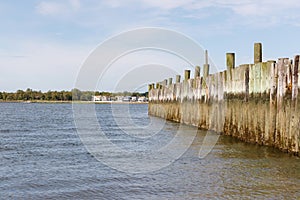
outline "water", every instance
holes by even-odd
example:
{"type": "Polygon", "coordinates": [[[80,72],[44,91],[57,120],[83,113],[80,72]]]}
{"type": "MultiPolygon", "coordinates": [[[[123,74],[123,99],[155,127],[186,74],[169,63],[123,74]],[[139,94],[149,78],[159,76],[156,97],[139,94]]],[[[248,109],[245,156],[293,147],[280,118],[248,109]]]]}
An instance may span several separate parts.
{"type": "MultiPolygon", "coordinates": [[[[71,104],[44,104],[0,103],[0,162],[0,199],[209,199],[213,198],[230,199],[300,199],[300,159],[271,148],[243,143],[229,137],[221,136],[210,154],[203,159],[198,158],[199,149],[205,135],[205,131],[199,131],[193,143],[184,155],[168,166],[157,171],[136,174],[121,172],[104,165],[88,152],[80,140],[74,124],[71,104]]],[[[98,118],[103,129],[114,143],[129,149],[133,147],[140,153],[156,145],[163,146],[169,140],[173,138],[179,124],[171,122],[167,122],[160,134],[147,138],[125,137],[121,129],[130,129],[125,122],[127,118],[120,113],[115,114],[119,121],[119,128],[111,115],[110,105],[99,105],[96,108],[98,118]]],[[[130,105],[130,112],[134,122],[145,127],[149,122],[147,114],[147,105],[130,105]]],[[[153,122],[160,125],[163,120],[157,119],[153,122]]],[[[144,131],[145,136],[150,136],[144,131]]],[[[134,133],[135,129],[130,130],[134,133]]],[[[125,105],[117,105],[121,107],[125,105]]]]}

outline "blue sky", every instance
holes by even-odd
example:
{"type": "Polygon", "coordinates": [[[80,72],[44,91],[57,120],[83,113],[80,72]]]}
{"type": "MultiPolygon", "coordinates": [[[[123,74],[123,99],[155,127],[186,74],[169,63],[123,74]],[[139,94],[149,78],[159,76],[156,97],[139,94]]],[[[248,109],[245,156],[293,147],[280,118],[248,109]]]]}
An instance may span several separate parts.
{"type": "MultiPolygon", "coordinates": [[[[156,27],[165,28],[180,32],[192,38],[204,48],[208,50],[211,58],[220,71],[225,69],[225,52],[236,52],[236,64],[251,63],[253,54],[253,42],[262,42],[264,51],[263,60],[274,59],[281,57],[292,57],[300,52],[300,14],[299,10],[300,6],[297,0],[247,0],[243,1],[229,0],[145,0],[59,0],[29,0],[25,1],[17,0],[6,1],[2,0],[0,4],[0,91],[14,91],[21,89],[31,88],[44,91],[51,90],[70,90],[73,86],[81,65],[95,47],[106,39],[123,31],[144,27],[156,27]]],[[[111,90],[109,81],[100,90],[111,90]]]]}

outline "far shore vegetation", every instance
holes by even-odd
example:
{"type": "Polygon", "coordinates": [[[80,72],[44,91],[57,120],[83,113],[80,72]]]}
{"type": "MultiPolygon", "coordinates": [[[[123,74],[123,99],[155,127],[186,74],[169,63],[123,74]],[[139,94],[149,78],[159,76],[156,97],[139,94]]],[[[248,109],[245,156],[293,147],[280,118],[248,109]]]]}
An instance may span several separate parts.
{"type": "Polygon", "coordinates": [[[17,90],[16,92],[0,92],[0,101],[9,101],[7,102],[14,101],[16,102],[21,101],[35,101],[40,102],[38,101],[44,102],[51,101],[55,102],[62,101],[91,101],[93,100],[93,96],[104,96],[108,97],[127,96],[134,96],[139,97],[144,96],[148,97],[148,92],[143,93],[133,92],[119,92],[113,93],[109,92],[89,91],[82,91],[78,89],[73,89],[70,91],[49,91],[45,92],[33,90],[29,88],[25,91],[21,90],[17,90]]]}

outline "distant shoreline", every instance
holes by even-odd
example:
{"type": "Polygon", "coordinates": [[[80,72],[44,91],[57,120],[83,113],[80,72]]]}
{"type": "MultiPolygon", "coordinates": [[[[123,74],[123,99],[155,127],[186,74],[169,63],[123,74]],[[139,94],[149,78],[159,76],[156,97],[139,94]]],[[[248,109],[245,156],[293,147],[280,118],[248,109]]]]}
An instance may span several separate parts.
{"type": "Polygon", "coordinates": [[[6,101],[0,100],[0,103],[33,103],[37,103],[54,104],[58,104],[63,103],[70,104],[74,103],[83,104],[148,104],[148,102],[129,102],[111,101],[78,101],[51,101],[39,100],[25,101],[19,100],[21,101],[14,100],[10,101],[6,101]]]}

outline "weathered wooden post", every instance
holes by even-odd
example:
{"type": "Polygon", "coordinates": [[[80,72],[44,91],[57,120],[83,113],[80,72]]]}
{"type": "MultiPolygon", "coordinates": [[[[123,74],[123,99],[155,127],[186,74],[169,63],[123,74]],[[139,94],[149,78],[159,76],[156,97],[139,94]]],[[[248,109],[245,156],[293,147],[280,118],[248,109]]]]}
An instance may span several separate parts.
{"type": "Polygon", "coordinates": [[[298,71],[298,88],[300,88],[300,74],[299,76],[300,72],[300,62],[299,60],[298,71]]]}
{"type": "Polygon", "coordinates": [[[280,109],[281,109],[281,105],[286,92],[286,66],[284,65],[288,64],[288,58],[280,58],[278,61],[278,76],[277,93],[277,101],[279,108],[280,109]]]}
{"type": "Polygon", "coordinates": [[[233,88],[234,84],[233,83],[233,70],[235,67],[235,54],[233,53],[226,53],[226,60],[227,74],[226,72],[227,78],[226,76],[227,80],[227,93],[233,93],[235,92],[233,88]]]}
{"type": "Polygon", "coordinates": [[[249,97],[249,90],[250,76],[249,72],[250,68],[249,70],[249,65],[248,65],[245,70],[245,101],[248,101],[249,97]]]}
{"type": "Polygon", "coordinates": [[[280,58],[278,62],[278,88],[277,99],[278,97],[280,102],[281,100],[281,103],[283,99],[286,94],[287,90],[287,81],[286,83],[287,77],[287,69],[289,65],[289,58],[280,58]]]}
{"type": "Polygon", "coordinates": [[[208,56],[208,50],[205,50],[205,64],[208,64],[209,63],[208,59],[209,61],[208,56]]]}
{"type": "Polygon", "coordinates": [[[235,67],[235,54],[233,53],[226,53],[226,62],[227,70],[228,80],[230,80],[231,82],[232,78],[232,71],[235,67]]]}
{"type": "Polygon", "coordinates": [[[203,67],[203,78],[205,81],[208,76],[209,74],[209,69],[208,56],[208,52],[206,49],[205,54],[205,63],[203,67]]]}
{"type": "Polygon", "coordinates": [[[235,67],[235,53],[226,53],[226,62],[227,70],[232,69],[236,68],[235,67]]]}
{"type": "Polygon", "coordinates": [[[196,66],[195,69],[194,79],[196,80],[197,77],[200,77],[200,67],[198,66],[196,66]]]}
{"type": "Polygon", "coordinates": [[[209,74],[209,68],[208,57],[208,53],[206,49],[205,54],[205,63],[203,67],[203,72],[202,87],[204,90],[204,91],[205,96],[204,94],[205,103],[208,99],[209,95],[209,91],[207,85],[207,81],[209,74]]]}
{"type": "Polygon", "coordinates": [[[270,79],[270,103],[271,105],[275,105],[276,101],[277,91],[278,73],[277,66],[276,67],[276,62],[271,60],[271,61],[266,62],[268,63],[266,64],[269,65],[271,70],[270,79]]]}
{"type": "Polygon", "coordinates": [[[294,61],[292,69],[292,107],[290,117],[290,128],[289,139],[290,143],[289,146],[293,149],[289,149],[292,150],[294,152],[299,152],[299,146],[300,142],[299,140],[300,136],[299,129],[299,112],[298,114],[297,110],[298,88],[298,79],[299,73],[298,75],[299,66],[300,62],[299,64],[300,55],[296,55],[294,59],[294,61]]]}
{"type": "Polygon", "coordinates": [[[289,58],[280,58],[278,61],[278,74],[277,95],[277,108],[276,127],[275,144],[278,148],[285,149],[285,145],[288,137],[287,138],[288,129],[286,129],[286,111],[284,108],[285,105],[283,101],[285,96],[286,96],[287,86],[286,80],[287,80],[287,69],[289,65],[289,58]]]}
{"type": "Polygon", "coordinates": [[[163,82],[163,85],[166,86],[168,85],[168,80],[166,78],[163,82]]]}
{"type": "Polygon", "coordinates": [[[180,85],[181,77],[180,75],[176,75],[176,81],[174,87],[174,98],[176,101],[180,99],[181,95],[180,85]]]}
{"type": "Polygon", "coordinates": [[[278,68],[276,62],[277,61],[270,60],[268,61],[267,62],[268,68],[270,68],[270,73],[271,71],[270,78],[270,103],[269,122],[269,130],[268,134],[266,131],[265,136],[265,140],[266,145],[269,145],[274,144],[276,132],[276,127],[277,103],[276,98],[277,94],[278,74],[278,68]]]}
{"type": "Polygon", "coordinates": [[[171,85],[172,85],[172,78],[169,78],[168,80],[168,84],[171,85]]]}
{"type": "Polygon", "coordinates": [[[262,43],[255,43],[254,46],[254,64],[262,62],[262,43]]]}
{"type": "Polygon", "coordinates": [[[182,84],[182,95],[181,99],[184,100],[182,99],[187,99],[188,96],[189,86],[188,80],[190,79],[190,70],[185,70],[184,73],[184,80],[182,84]]]}
{"type": "Polygon", "coordinates": [[[185,76],[184,80],[187,81],[190,79],[190,70],[185,70],[185,76]]]}
{"type": "Polygon", "coordinates": [[[158,81],[156,84],[156,89],[160,89],[160,83],[158,81]]]}
{"type": "Polygon", "coordinates": [[[202,84],[202,88],[206,89],[207,87],[207,78],[209,75],[209,71],[208,56],[208,52],[209,51],[205,50],[205,64],[203,66],[203,73],[202,84]]]}
{"type": "Polygon", "coordinates": [[[149,84],[148,87],[148,91],[152,90],[152,84],[149,84]]]}
{"type": "Polygon", "coordinates": [[[197,66],[195,68],[194,80],[193,83],[193,87],[196,88],[197,79],[200,77],[200,68],[201,67],[197,66]]]}
{"type": "Polygon", "coordinates": [[[180,75],[176,75],[176,83],[180,83],[181,79],[181,76],[180,75]]]}
{"type": "Polygon", "coordinates": [[[208,76],[209,74],[209,65],[208,64],[204,64],[203,71],[203,78],[205,81],[208,76]]]}
{"type": "Polygon", "coordinates": [[[296,55],[294,59],[294,63],[292,71],[292,99],[293,101],[297,100],[298,92],[298,78],[299,62],[299,58],[300,56],[298,55],[296,55]]]}

